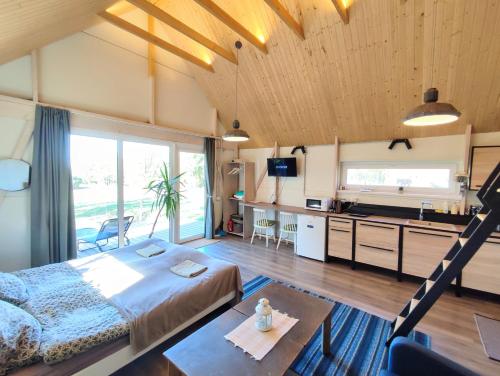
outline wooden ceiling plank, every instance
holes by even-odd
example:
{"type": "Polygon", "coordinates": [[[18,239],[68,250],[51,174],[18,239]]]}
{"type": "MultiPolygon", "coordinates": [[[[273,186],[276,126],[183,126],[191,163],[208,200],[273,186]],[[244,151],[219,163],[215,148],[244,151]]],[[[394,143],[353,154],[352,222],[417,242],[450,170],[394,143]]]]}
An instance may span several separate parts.
{"type": "MultiPolygon", "coordinates": [[[[156,109],[157,105],[156,96],[156,78],[155,47],[152,43],[148,43],[148,84],[149,104],[148,119],[149,123],[154,124],[156,123],[156,109]]],[[[148,32],[154,35],[155,31],[155,20],[152,16],[148,15],[148,32]]]]}
{"type": "Polygon", "coordinates": [[[285,7],[281,3],[279,0],[265,0],[266,4],[279,16],[282,20],[300,39],[305,40],[304,30],[301,24],[295,20],[285,7]]]}
{"type": "Polygon", "coordinates": [[[266,54],[268,53],[267,49],[266,44],[262,42],[246,28],[233,18],[221,8],[211,0],[193,0],[205,9],[215,17],[217,18],[238,34],[247,40],[264,53],[266,54]]]}
{"type": "Polygon", "coordinates": [[[332,0],[333,3],[339,15],[344,23],[348,25],[349,21],[348,7],[345,5],[343,0],[332,0]]]}
{"type": "Polygon", "coordinates": [[[238,64],[236,57],[233,52],[220,46],[206,37],[172,16],[160,8],[145,0],[127,0],[127,1],[155,18],[171,27],[209,49],[234,64],[238,64]]]}
{"type": "MultiPolygon", "coordinates": [[[[258,25],[259,30],[271,31],[274,49],[267,57],[254,48],[243,48],[240,53],[239,120],[252,139],[241,148],[270,147],[275,140],[281,145],[314,144],[332,144],[336,135],[343,142],[359,142],[406,137],[426,137],[462,133],[464,122],[474,122],[475,132],[500,130],[500,76],[493,74],[500,61],[500,21],[500,9],[494,0],[486,0],[486,5],[464,0],[438,2],[439,14],[437,20],[436,45],[444,51],[435,55],[437,86],[443,89],[443,99],[447,99],[445,87],[448,83],[445,73],[448,65],[445,51],[456,54],[452,85],[460,95],[458,100],[454,95],[450,99],[464,115],[457,123],[447,126],[417,129],[401,125],[401,117],[411,108],[422,102],[423,64],[432,60],[433,0],[413,1],[378,0],[374,2],[355,2],[356,14],[350,21],[348,27],[337,17],[331,3],[320,9],[315,2],[301,1],[301,18],[308,37],[303,41],[290,35],[290,29],[269,7],[264,1],[245,0],[236,2],[213,0],[230,14],[254,30],[250,25],[258,25]],[[486,24],[481,28],[480,21],[486,24]]],[[[233,119],[234,107],[234,67],[224,63],[213,76],[198,69],[194,74],[202,89],[220,112],[221,121],[229,128],[233,119]]],[[[165,2],[162,9],[188,23],[199,26],[195,19],[206,27],[198,31],[228,45],[236,35],[230,28],[220,26],[220,21],[195,2],[179,6],[172,2],[165,2]]],[[[280,0],[297,20],[297,14],[291,6],[296,0],[280,0]]]]}
{"type": "Polygon", "coordinates": [[[192,63],[204,69],[213,73],[214,70],[211,64],[209,64],[202,60],[175,46],[158,37],[108,12],[104,11],[97,14],[101,17],[112,24],[144,40],[157,46],[192,63]]]}

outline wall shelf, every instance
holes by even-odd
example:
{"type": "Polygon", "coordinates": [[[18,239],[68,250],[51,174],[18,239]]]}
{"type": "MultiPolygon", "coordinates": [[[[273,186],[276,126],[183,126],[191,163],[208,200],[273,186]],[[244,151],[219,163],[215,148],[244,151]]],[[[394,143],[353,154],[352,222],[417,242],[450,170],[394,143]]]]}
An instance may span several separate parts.
{"type": "Polygon", "coordinates": [[[223,229],[228,233],[242,237],[244,236],[243,232],[229,232],[227,228],[227,223],[232,214],[239,214],[240,207],[239,202],[252,201],[255,199],[255,164],[252,162],[228,162],[223,164],[223,190],[224,194],[223,205],[223,229]],[[239,199],[232,196],[235,193],[242,190],[245,194],[243,199],[239,199]],[[240,167],[238,173],[234,174],[229,174],[236,166],[240,167]],[[233,205],[236,201],[237,205],[233,205]]]}

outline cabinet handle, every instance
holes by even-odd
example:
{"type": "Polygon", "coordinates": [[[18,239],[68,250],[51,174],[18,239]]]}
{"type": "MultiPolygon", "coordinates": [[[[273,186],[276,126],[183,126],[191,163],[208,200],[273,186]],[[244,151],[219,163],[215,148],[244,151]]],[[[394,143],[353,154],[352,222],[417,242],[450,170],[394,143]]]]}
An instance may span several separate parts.
{"type": "Polygon", "coordinates": [[[407,232],[411,233],[423,235],[433,236],[438,237],[453,238],[453,236],[451,235],[438,234],[432,233],[419,232],[419,231],[410,230],[407,232]]]}
{"type": "Polygon", "coordinates": [[[359,242],[359,246],[368,247],[366,248],[371,248],[384,251],[389,252],[394,252],[394,250],[384,248],[380,247],[373,246],[360,243],[359,242]]]}
{"type": "Polygon", "coordinates": [[[493,244],[498,245],[500,245],[500,242],[498,242],[486,240],[485,243],[493,244]]]}
{"type": "Polygon", "coordinates": [[[363,226],[364,226],[380,228],[391,230],[393,230],[396,228],[392,227],[388,227],[380,225],[371,224],[363,223],[358,223],[363,226]]]}
{"type": "Polygon", "coordinates": [[[350,230],[338,229],[334,228],[330,228],[330,231],[334,231],[348,233],[352,232],[350,230]]]}
{"type": "Polygon", "coordinates": [[[480,188],[484,185],[481,184],[476,184],[475,187],[480,188]]]}
{"type": "Polygon", "coordinates": [[[351,224],[351,222],[349,221],[344,221],[330,218],[330,222],[335,222],[347,224],[351,224]]]}

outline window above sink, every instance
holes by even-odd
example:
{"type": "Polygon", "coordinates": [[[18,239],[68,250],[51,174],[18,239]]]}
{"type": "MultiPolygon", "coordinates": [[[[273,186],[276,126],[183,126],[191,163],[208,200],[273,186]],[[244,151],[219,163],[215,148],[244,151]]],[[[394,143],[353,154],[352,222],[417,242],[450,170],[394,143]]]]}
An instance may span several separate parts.
{"type": "Polygon", "coordinates": [[[368,162],[358,161],[356,162],[342,162],[342,168],[341,185],[348,191],[356,191],[365,193],[408,194],[414,195],[445,196],[456,196],[459,192],[459,186],[455,179],[455,175],[458,167],[456,162],[434,162],[430,161],[408,162],[368,162]]]}

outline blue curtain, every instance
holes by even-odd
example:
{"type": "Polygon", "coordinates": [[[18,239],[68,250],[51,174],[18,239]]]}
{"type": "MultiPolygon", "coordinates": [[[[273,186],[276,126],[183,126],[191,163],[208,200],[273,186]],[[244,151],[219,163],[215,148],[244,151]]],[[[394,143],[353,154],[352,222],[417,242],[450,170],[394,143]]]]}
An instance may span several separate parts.
{"type": "Polygon", "coordinates": [[[32,169],[31,200],[31,263],[33,267],[64,261],[75,258],[77,253],[70,158],[70,113],[64,110],[47,107],[37,106],[35,117],[34,142],[32,169]]]}
{"type": "Polygon", "coordinates": [[[204,140],[205,166],[205,181],[206,193],[205,218],[205,238],[209,239],[213,239],[214,235],[214,210],[213,195],[215,180],[215,139],[206,137],[204,140]]]}

